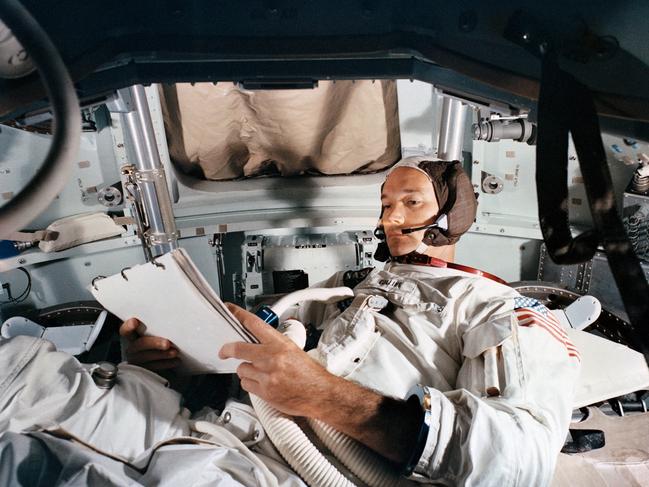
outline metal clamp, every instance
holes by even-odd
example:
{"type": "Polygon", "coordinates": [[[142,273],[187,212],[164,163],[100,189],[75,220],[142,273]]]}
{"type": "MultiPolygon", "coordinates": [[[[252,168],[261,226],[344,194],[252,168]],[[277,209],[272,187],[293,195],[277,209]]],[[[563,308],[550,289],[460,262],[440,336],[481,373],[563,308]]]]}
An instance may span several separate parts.
{"type": "Polygon", "coordinates": [[[125,176],[130,176],[135,173],[136,169],[134,164],[123,164],[120,169],[120,173],[125,176]]]}
{"type": "Polygon", "coordinates": [[[125,275],[125,271],[130,269],[130,267],[124,267],[120,272],[120,273],[124,280],[128,281],[128,277],[125,275]]]}
{"type": "Polygon", "coordinates": [[[150,245],[160,245],[170,243],[176,241],[180,236],[180,232],[176,230],[176,231],[169,233],[158,233],[154,234],[146,233],[145,237],[150,245]]]}
{"type": "Polygon", "coordinates": [[[164,168],[156,168],[152,169],[137,169],[134,171],[135,175],[135,180],[138,182],[154,182],[157,180],[166,178],[164,168]]]}

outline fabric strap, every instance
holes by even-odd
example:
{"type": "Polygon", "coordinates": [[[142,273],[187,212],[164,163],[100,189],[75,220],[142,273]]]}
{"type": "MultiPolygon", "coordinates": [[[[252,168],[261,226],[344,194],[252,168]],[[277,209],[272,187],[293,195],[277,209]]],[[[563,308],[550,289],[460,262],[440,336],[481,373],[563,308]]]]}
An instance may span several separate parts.
{"type": "Polygon", "coordinates": [[[649,319],[649,286],[639,261],[633,250],[618,212],[610,173],[600,133],[599,124],[591,92],[571,75],[561,70],[553,53],[549,52],[543,56],[542,65],[541,89],[538,104],[538,135],[536,159],[536,176],[540,224],[549,255],[558,264],[573,264],[586,261],[592,258],[600,242],[604,245],[609,264],[629,317],[632,327],[622,330],[631,345],[643,353],[649,362],[649,336],[645,333],[649,319]],[[571,134],[577,153],[592,216],[594,227],[572,239],[568,217],[568,187],[567,174],[569,133],[571,134]]]}
{"type": "Polygon", "coordinates": [[[29,242],[34,243],[40,241],[52,241],[59,237],[59,232],[55,231],[47,230],[39,230],[34,232],[15,232],[8,237],[9,240],[20,242],[29,242]]]}

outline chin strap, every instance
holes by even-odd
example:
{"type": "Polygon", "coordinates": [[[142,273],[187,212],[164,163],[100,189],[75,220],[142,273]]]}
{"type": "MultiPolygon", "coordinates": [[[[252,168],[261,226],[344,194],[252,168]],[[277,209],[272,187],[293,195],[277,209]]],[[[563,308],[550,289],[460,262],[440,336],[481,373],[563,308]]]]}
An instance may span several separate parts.
{"type": "MultiPolygon", "coordinates": [[[[385,240],[385,236],[382,232],[382,228],[378,226],[375,230],[374,234],[380,241],[377,247],[374,255],[374,259],[381,262],[386,262],[392,258],[389,249],[385,240]]],[[[422,241],[412,253],[425,254],[428,250],[430,246],[426,244],[422,241]]]]}
{"type": "Polygon", "coordinates": [[[416,253],[421,254],[425,254],[429,248],[430,247],[422,242],[418,245],[418,247],[413,251],[416,253]]]}

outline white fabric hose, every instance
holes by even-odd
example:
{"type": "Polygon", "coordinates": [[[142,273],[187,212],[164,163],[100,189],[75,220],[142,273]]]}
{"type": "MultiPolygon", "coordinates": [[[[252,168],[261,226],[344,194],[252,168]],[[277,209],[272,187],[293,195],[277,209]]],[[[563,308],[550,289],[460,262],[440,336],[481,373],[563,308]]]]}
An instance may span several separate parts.
{"type": "Polygon", "coordinates": [[[316,435],[333,454],[344,465],[366,484],[373,487],[393,487],[399,485],[408,485],[412,483],[402,477],[391,468],[384,458],[365,446],[321,421],[308,418],[307,422],[316,435]]]}
{"type": "Polygon", "coordinates": [[[355,485],[336,469],[311,442],[307,436],[292,418],[278,411],[257,396],[250,394],[252,404],[266,433],[282,456],[298,475],[311,487],[351,487],[355,485]]]}
{"type": "Polygon", "coordinates": [[[271,308],[280,317],[287,309],[295,304],[306,301],[315,301],[329,303],[336,302],[346,298],[354,297],[353,291],[347,287],[338,287],[334,288],[307,288],[293,292],[279,299],[271,308]]]}
{"type": "MultiPolygon", "coordinates": [[[[282,456],[297,473],[312,487],[326,487],[351,486],[355,485],[325,458],[291,417],[276,410],[260,398],[251,394],[251,402],[267,434],[282,456]]],[[[399,476],[382,457],[360,443],[318,420],[308,419],[308,423],[322,443],[351,471],[364,483],[370,486],[387,487],[411,483],[399,476]]],[[[291,306],[299,302],[311,300],[329,302],[333,302],[353,296],[353,291],[345,287],[337,288],[309,288],[292,293],[279,300],[272,308],[278,316],[291,306]]],[[[290,319],[279,327],[299,346],[303,348],[306,335],[304,327],[299,321],[290,319]]]]}

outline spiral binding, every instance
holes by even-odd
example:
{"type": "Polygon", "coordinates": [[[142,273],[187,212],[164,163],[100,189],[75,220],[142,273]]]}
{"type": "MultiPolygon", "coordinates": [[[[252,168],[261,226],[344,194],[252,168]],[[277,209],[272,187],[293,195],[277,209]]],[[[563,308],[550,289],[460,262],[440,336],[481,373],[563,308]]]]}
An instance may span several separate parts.
{"type": "Polygon", "coordinates": [[[98,289],[96,285],[95,284],[97,280],[103,279],[107,278],[105,277],[107,276],[99,275],[92,279],[91,284],[94,289],[98,291],[98,289]]]}
{"type": "MultiPolygon", "coordinates": [[[[103,275],[98,275],[92,279],[91,284],[94,289],[98,291],[99,290],[95,283],[99,280],[107,278],[103,275]]],[[[128,276],[126,275],[126,271],[131,269],[131,267],[125,267],[120,270],[121,277],[128,282],[128,276]]],[[[166,269],[165,265],[159,262],[158,263],[154,257],[151,262],[153,265],[164,270],[166,269]]]]}
{"type": "Polygon", "coordinates": [[[156,258],[153,258],[151,262],[153,264],[157,267],[162,268],[164,271],[165,269],[165,268],[164,264],[160,263],[156,261],[156,258]]]}

